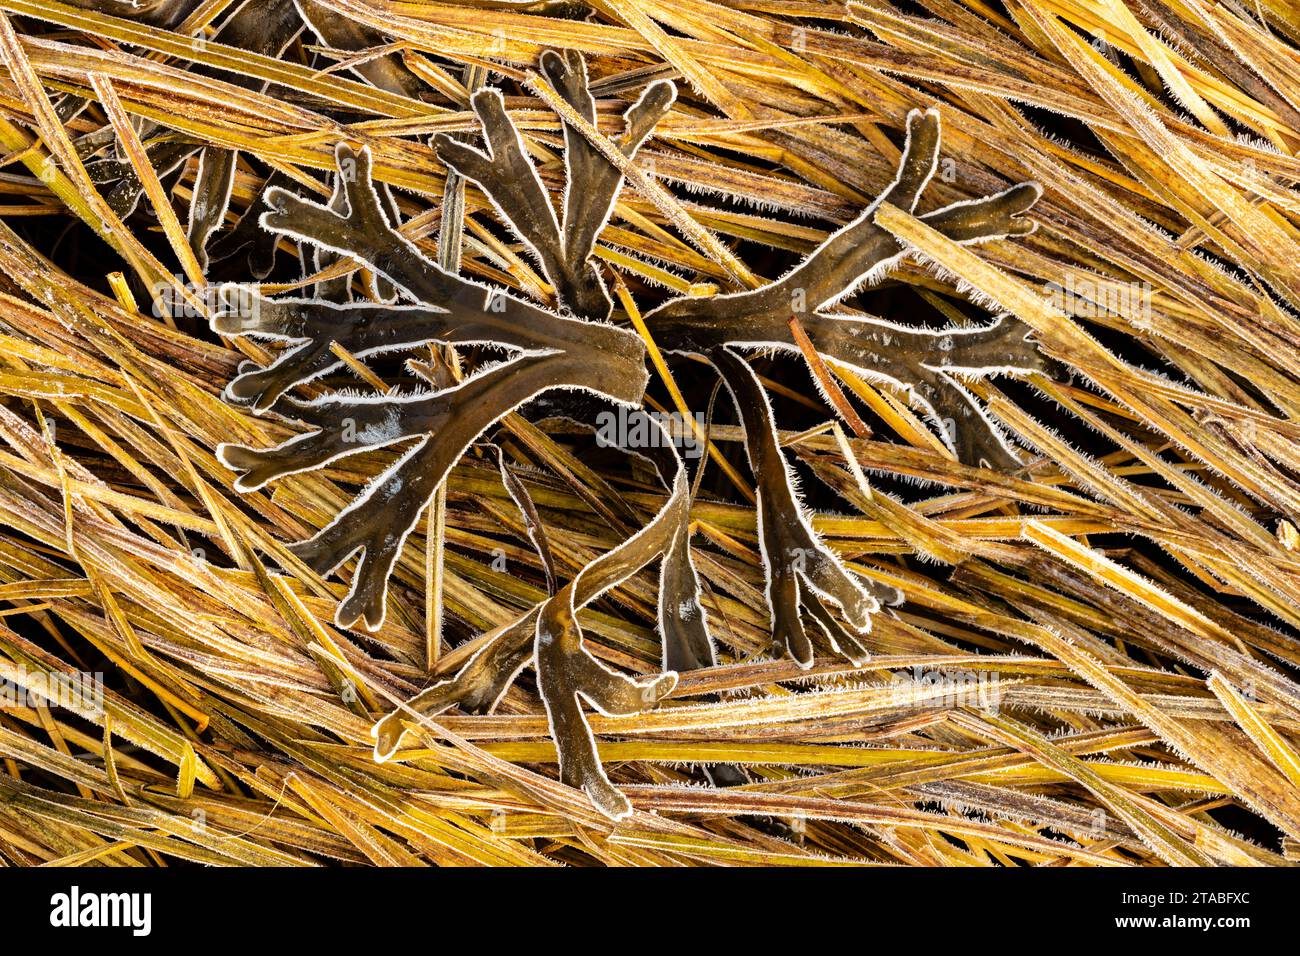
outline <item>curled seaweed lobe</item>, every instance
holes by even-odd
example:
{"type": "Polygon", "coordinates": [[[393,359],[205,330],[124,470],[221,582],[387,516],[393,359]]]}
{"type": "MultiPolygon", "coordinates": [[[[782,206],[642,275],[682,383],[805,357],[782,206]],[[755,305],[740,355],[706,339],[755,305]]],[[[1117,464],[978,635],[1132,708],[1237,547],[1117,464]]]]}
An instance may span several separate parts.
{"type": "MultiPolygon", "coordinates": [[[[369,150],[338,146],[333,196],[324,204],[301,199],[276,182],[263,191],[261,225],[268,234],[298,241],[316,251],[318,265],[341,256],[356,261],[375,277],[375,301],[352,301],[337,283],[322,283],[311,298],[269,298],[240,287],[211,323],[223,335],[283,340],[288,345],[270,365],[242,370],[224,392],[230,402],[304,424],[309,429],[272,448],[221,445],[217,457],[236,474],[235,488],[249,493],[287,475],[318,469],[344,457],[400,444],[406,450],[327,525],[290,549],[315,571],[328,575],[359,554],[336,623],[376,632],[384,623],[388,582],[406,539],[455,464],[501,418],[526,406],[555,410],[591,426],[595,410],[616,406],[652,432],[664,426],[640,408],[648,378],[646,347],[638,333],[610,322],[614,303],[591,254],[623,187],[624,173],[579,130],[564,122],[566,191],[557,212],[498,90],[483,89],[471,98],[483,135],[483,149],[441,135],[434,142],[442,162],[477,185],[538,263],[556,294],[555,310],[441,268],[398,231],[393,198],[373,183],[369,150]],[[508,358],[448,387],[297,399],[292,390],[340,368],[340,353],[358,359],[431,344],[489,344],[508,358]]],[[[777,436],[771,404],[743,353],[750,349],[796,349],[787,321],[795,314],[826,359],[907,386],[935,418],[970,400],[957,377],[1041,368],[1038,352],[1010,318],[986,328],[933,333],[835,314],[834,305],[908,253],[873,221],[873,207],[832,236],[785,277],[747,293],[671,300],[645,317],[656,338],[668,351],[701,354],[717,369],[738,410],[757,487],[760,537],[775,650],[808,667],[817,649],[859,665],[869,657],[865,637],[881,604],[898,596],[854,575],[808,524],[777,436]]],[[[583,704],[612,715],[651,709],[677,685],[676,669],[711,665],[715,656],[690,545],[690,489],[684,462],[667,435],[647,448],[624,449],[649,460],[669,493],[665,504],[626,541],[591,561],[565,584],[552,580],[553,568],[536,511],[500,461],[508,492],[521,508],[552,584],[548,598],[488,639],[454,676],[422,692],[374,726],[376,760],[391,757],[416,716],[456,706],[475,712],[491,711],[521,670],[532,660],[565,782],[585,790],[598,809],[616,819],[631,807],[603,770],[583,704]],[[663,674],[636,678],[611,670],[585,648],[577,610],[658,560],[658,622],[663,648],[663,674]]],[[[1020,185],[993,197],[948,207],[922,217],[930,226],[960,242],[1026,234],[1033,227],[1022,215],[1039,197],[1036,185],[1020,185]]],[[[937,112],[912,112],[898,178],[880,200],[911,211],[935,170],[941,136],[937,112]]],[[[593,126],[597,115],[583,58],[575,53],[546,52],[540,70],[577,116],[593,126]]],[[[672,82],[649,84],[627,112],[616,146],[630,161],[676,100],[672,82]]],[[[1016,459],[988,429],[954,442],[965,456],[1000,464],[1016,459]]]]}

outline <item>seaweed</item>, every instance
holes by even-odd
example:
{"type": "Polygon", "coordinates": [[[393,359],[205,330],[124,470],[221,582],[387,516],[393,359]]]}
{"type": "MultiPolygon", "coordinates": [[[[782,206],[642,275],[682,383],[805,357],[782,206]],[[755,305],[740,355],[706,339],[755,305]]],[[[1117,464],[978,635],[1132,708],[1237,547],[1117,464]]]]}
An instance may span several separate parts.
{"type": "MultiPolygon", "coordinates": [[[[450,470],[495,423],[548,392],[578,392],[624,406],[637,416],[648,380],[646,346],[635,331],[612,323],[613,299],[592,254],[623,187],[624,173],[571,123],[564,125],[565,192],[558,215],[498,90],[488,88],[471,98],[485,141],[481,150],[442,134],[434,142],[443,163],[477,185],[536,260],[556,295],[555,310],[449,272],[425,256],[395,228],[393,207],[373,185],[370,150],[338,146],[334,196],[322,205],[275,186],[266,191],[264,229],[364,265],[414,304],[267,298],[234,288],[211,325],[220,334],[286,340],[290,345],[272,365],[245,370],[225,390],[229,400],[312,428],[270,449],[222,444],[219,459],[238,474],[234,487],[248,493],[286,475],[318,469],[347,456],[400,444],[410,446],[325,527],[290,550],[320,574],[329,574],[360,551],[348,594],[338,606],[336,623],[378,631],[385,620],[388,581],[404,543],[450,470]],[[434,343],[504,348],[510,356],[449,387],[295,399],[288,392],[340,368],[339,349],[358,359],[434,343]]],[[[758,487],[759,522],[774,646],[809,667],[816,646],[858,665],[869,657],[862,639],[883,599],[898,601],[898,593],[857,578],[812,530],[798,500],[765,392],[741,353],[747,349],[791,348],[788,319],[801,316],[816,346],[834,361],[922,388],[936,415],[948,409],[957,376],[1033,370],[1042,366],[1021,327],[1006,319],[988,328],[929,333],[834,315],[833,306],[907,254],[873,219],[874,205],[832,236],[784,278],[749,292],[669,301],[645,319],[671,351],[701,353],[718,369],[739,410],[758,487]]],[[[586,791],[599,809],[617,819],[630,809],[602,768],[582,702],[605,714],[631,714],[655,706],[678,682],[673,666],[712,664],[713,653],[690,551],[690,497],[685,464],[674,450],[653,462],[670,495],[661,510],[625,542],[584,566],[568,583],[484,647],[453,679],[424,691],[406,706],[426,715],[452,705],[489,711],[531,657],[559,754],[561,777],[586,791]],[[659,622],[666,671],[655,678],[632,678],[610,669],[585,649],[576,611],[660,557],[659,622]]],[[[945,207],[922,220],[961,243],[1028,233],[1033,225],[1021,217],[1040,193],[1028,183],[987,199],[945,207]]],[[[913,111],[899,176],[879,200],[913,209],[938,164],[938,113],[913,111]]],[[[663,80],[648,85],[626,112],[617,149],[630,161],[675,101],[675,84],[663,80]]],[[[543,53],[540,70],[577,115],[592,125],[597,117],[584,59],[572,51],[543,53]]],[[[401,741],[404,712],[399,710],[375,726],[377,758],[389,757],[401,741]]]]}

